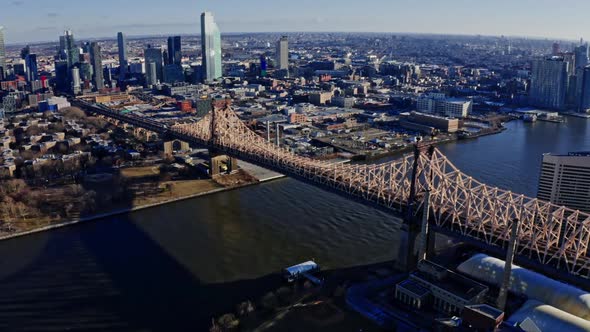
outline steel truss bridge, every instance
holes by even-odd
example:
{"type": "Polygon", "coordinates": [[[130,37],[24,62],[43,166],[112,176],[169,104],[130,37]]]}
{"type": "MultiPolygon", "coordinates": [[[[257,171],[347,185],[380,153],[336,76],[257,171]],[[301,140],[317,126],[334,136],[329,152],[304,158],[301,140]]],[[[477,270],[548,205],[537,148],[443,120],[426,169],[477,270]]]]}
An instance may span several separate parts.
{"type": "MultiPolygon", "coordinates": [[[[587,253],[590,239],[590,215],[585,213],[487,185],[463,173],[456,167],[437,149],[431,149],[430,153],[417,154],[386,163],[366,165],[356,164],[334,164],[296,155],[285,148],[274,145],[248,128],[228,106],[227,108],[213,110],[198,122],[174,125],[170,128],[156,125],[150,120],[145,121],[146,129],[166,134],[172,137],[208,147],[214,150],[295,176],[401,213],[406,213],[412,202],[416,202],[415,210],[422,209],[424,192],[430,191],[430,221],[436,229],[504,251],[508,248],[512,223],[519,219],[517,254],[538,266],[550,266],[553,270],[566,273],[573,277],[590,278],[590,258],[587,253]]],[[[142,120],[135,118],[125,119],[118,113],[119,119],[142,127],[142,120]]],[[[103,107],[98,113],[109,116],[103,107]]]]}

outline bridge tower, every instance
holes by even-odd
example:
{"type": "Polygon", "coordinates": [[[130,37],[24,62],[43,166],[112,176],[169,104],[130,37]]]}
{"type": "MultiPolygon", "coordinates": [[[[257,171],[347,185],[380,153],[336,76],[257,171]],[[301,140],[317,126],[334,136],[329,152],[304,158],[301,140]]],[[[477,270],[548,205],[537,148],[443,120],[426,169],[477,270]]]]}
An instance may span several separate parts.
{"type": "Polygon", "coordinates": [[[217,150],[214,146],[214,144],[217,139],[218,134],[217,130],[217,117],[216,110],[220,107],[229,107],[229,104],[225,103],[217,106],[212,104],[211,115],[211,143],[209,146],[209,174],[211,177],[225,173],[230,174],[238,170],[238,160],[223,153],[217,150]]]}
{"type": "Polygon", "coordinates": [[[429,144],[414,144],[414,156],[410,186],[410,193],[404,218],[400,231],[400,238],[398,252],[396,263],[396,268],[405,271],[410,271],[415,269],[419,261],[425,259],[431,255],[434,250],[434,232],[429,231],[428,223],[430,200],[430,188],[424,188],[425,193],[418,195],[418,191],[419,181],[421,177],[432,176],[428,174],[419,173],[419,164],[421,158],[431,160],[434,150],[434,146],[429,144]],[[422,208],[418,208],[421,199],[423,201],[422,208]]]}

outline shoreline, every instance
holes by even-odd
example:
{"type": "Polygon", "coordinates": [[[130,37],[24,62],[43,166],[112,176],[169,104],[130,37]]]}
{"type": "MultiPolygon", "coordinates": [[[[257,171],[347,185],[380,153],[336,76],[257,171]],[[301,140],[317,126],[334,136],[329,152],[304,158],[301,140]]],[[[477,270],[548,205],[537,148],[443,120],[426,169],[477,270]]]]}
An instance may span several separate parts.
{"type": "Polygon", "coordinates": [[[75,225],[87,222],[91,222],[110,217],[127,214],[137,211],[144,210],[169,204],[209,195],[243,188],[269,182],[280,179],[285,177],[285,175],[280,174],[266,177],[255,182],[231,187],[226,187],[218,188],[189,195],[171,199],[164,200],[156,203],[145,204],[133,207],[116,209],[110,211],[92,215],[67,221],[61,222],[38,228],[22,232],[4,235],[0,236],[0,241],[8,240],[21,237],[43,232],[75,225]]]}

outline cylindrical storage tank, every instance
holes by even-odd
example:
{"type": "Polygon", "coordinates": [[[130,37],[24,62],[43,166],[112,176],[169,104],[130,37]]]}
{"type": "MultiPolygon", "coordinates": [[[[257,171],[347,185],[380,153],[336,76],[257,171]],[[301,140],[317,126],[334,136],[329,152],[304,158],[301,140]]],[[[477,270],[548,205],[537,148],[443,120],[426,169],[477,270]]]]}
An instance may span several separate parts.
{"type": "Polygon", "coordinates": [[[516,312],[506,321],[511,325],[523,324],[528,319],[533,323],[542,331],[581,332],[585,332],[590,331],[590,321],[586,320],[543,303],[533,300],[529,300],[516,312]]]}
{"type": "MultiPolygon", "coordinates": [[[[525,295],[530,299],[534,299],[552,306],[564,311],[585,319],[590,321],[590,294],[580,289],[547,277],[541,274],[528,270],[513,264],[510,291],[514,293],[525,295]]],[[[503,279],[505,261],[482,254],[477,254],[457,267],[459,271],[485,283],[501,286],[503,279]]]]}

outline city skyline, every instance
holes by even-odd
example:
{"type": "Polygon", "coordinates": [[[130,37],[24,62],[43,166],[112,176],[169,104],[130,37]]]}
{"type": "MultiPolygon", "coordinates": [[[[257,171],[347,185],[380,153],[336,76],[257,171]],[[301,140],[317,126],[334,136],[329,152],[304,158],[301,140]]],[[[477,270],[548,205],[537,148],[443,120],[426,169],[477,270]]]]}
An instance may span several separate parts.
{"type": "Polygon", "coordinates": [[[81,38],[105,38],[122,31],[131,36],[148,35],[189,34],[198,35],[199,13],[210,10],[216,17],[221,31],[225,33],[245,32],[371,32],[503,35],[575,40],[586,35],[584,12],[590,9],[590,4],[579,0],[572,0],[561,3],[525,0],[518,3],[503,0],[492,3],[474,3],[464,0],[452,0],[441,3],[431,0],[413,2],[408,0],[396,1],[373,0],[361,3],[353,2],[338,6],[331,0],[319,4],[306,0],[295,3],[264,3],[258,0],[252,0],[245,6],[243,2],[229,0],[222,3],[213,1],[173,0],[163,3],[154,2],[148,6],[136,0],[121,3],[109,0],[94,4],[85,4],[83,10],[76,2],[69,0],[57,0],[51,3],[34,3],[29,0],[13,0],[6,5],[4,13],[26,12],[32,24],[23,28],[19,15],[0,15],[0,25],[4,26],[7,44],[51,41],[64,30],[73,30],[81,38]],[[260,15],[260,8],[264,8],[264,12],[274,15],[260,15]],[[559,24],[545,24],[551,21],[559,21],[559,24]],[[114,5],[119,10],[111,11],[114,5]],[[458,19],[447,20],[450,16],[458,19]],[[134,13],[131,17],[126,13],[134,13]],[[567,16],[567,20],[559,19],[567,16]]]}

